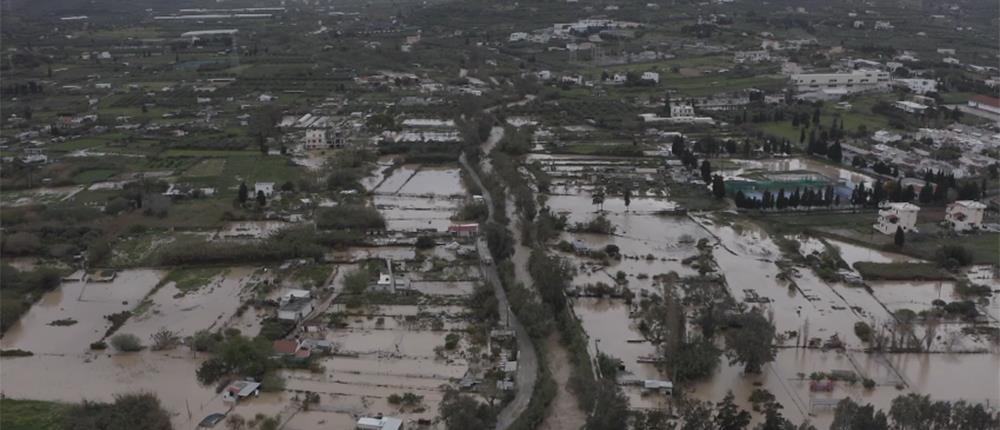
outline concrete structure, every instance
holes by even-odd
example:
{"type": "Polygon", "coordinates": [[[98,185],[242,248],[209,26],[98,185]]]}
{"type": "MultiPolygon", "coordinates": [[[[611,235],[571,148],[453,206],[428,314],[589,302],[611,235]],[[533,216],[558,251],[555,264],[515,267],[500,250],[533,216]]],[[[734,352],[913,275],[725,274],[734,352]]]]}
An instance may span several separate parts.
{"type": "Polygon", "coordinates": [[[289,321],[300,321],[310,314],[313,309],[312,300],[307,298],[292,298],[279,307],[277,315],[278,319],[289,321]]]}
{"type": "Polygon", "coordinates": [[[894,107],[908,113],[917,114],[921,114],[928,109],[928,106],[918,103],[910,101],[898,101],[894,103],[894,107]]]}
{"type": "Polygon", "coordinates": [[[876,222],[873,227],[877,230],[884,234],[895,234],[898,226],[902,228],[904,232],[916,232],[917,215],[920,209],[918,206],[910,203],[896,203],[888,203],[880,208],[876,222]]]}
{"type": "Polygon", "coordinates": [[[468,223],[466,224],[455,224],[448,227],[448,232],[461,236],[466,237],[472,237],[478,234],[479,228],[479,223],[468,223]]]}
{"type": "Polygon", "coordinates": [[[659,73],[655,72],[645,72],[641,75],[640,79],[644,81],[649,81],[653,82],[657,84],[659,83],[660,79],[659,73]]]}
{"type": "Polygon", "coordinates": [[[890,73],[874,70],[859,70],[848,73],[792,74],[792,82],[798,91],[805,92],[818,91],[822,89],[842,89],[849,93],[883,89],[887,88],[890,81],[890,73]]]}
{"type": "Polygon", "coordinates": [[[972,108],[981,110],[996,114],[1000,114],[1000,99],[993,97],[982,95],[974,95],[968,101],[968,106],[972,108]]]}
{"type": "Polygon", "coordinates": [[[967,231],[981,228],[986,205],[977,201],[965,200],[960,200],[948,205],[946,209],[945,220],[950,223],[953,229],[957,231],[967,231]]]}
{"type": "Polygon", "coordinates": [[[254,184],[253,195],[249,196],[252,198],[255,197],[258,193],[262,192],[266,197],[270,197],[274,192],[274,182],[258,182],[254,184]]]}
{"type": "Polygon", "coordinates": [[[401,419],[390,417],[381,417],[377,418],[369,417],[360,417],[356,424],[356,430],[403,430],[403,423],[401,419]]]}
{"type": "Polygon", "coordinates": [[[304,139],[304,147],[307,149],[325,149],[329,148],[329,144],[327,140],[327,130],[321,129],[316,129],[314,130],[307,130],[304,139]]]}
{"type": "Polygon", "coordinates": [[[689,118],[695,116],[695,112],[693,107],[689,104],[671,104],[670,110],[670,114],[671,118],[689,118]]]}
{"type": "Polygon", "coordinates": [[[912,92],[918,94],[924,94],[937,91],[937,81],[932,79],[898,79],[893,81],[894,84],[907,88],[912,92]]]}
{"type": "Polygon", "coordinates": [[[665,395],[672,395],[673,385],[671,381],[659,380],[643,380],[643,391],[653,391],[658,392],[665,395]]]}
{"type": "Polygon", "coordinates": [[[252,381],[237,381],[232,383],[223,390],[223,401],[225,402],[234,403],[251,395],[257,396],[259,393],[260,383],[252,381]]]}

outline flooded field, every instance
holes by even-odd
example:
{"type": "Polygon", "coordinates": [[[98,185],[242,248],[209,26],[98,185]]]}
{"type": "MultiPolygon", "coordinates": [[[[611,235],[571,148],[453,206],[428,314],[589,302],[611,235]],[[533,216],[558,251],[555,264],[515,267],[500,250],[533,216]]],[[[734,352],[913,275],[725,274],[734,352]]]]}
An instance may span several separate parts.
{"type": "MultiPolygon", "coordinates": [[[[999,402],[1000,392],[996,376],[1000,354],[987,339],[961,333],[965,323],[955,322],[937,326],[929,350],[942,353],[879,354],[866,352],[869,345],[855,334],[855,325],[862,322],[876,328],[898,326],[892,312],[905,308],[918,311],[930,309],[935,299],[953,301],[954,283],[871,282],[872,293],[862,287],[823,280],[806,265],[792,266],[783,274],[782,251],[766,231],[750,222],[720,222],[698,214],[690,217],[662,214],[675,208],[667,197],[635,197],[627,211],[621,199],[607,198],[600,213],[589,194],[594,170],[614,169],[623,161],[612,158],[532,155],[554,179],[554,191],[546,203],[557,213],[566,214],[570,225],[587,222],[602,213],[616,229],[613,235],[564,232],[559,239],[571,243],[576,252],[558,252],[577,268],[574,287],[600,282],[614,286],[617,271],[626,272],[627,287],[637,293],[659,293],[659,287],[650,277],[672,271],[686,277],[698,273],[680,260],[698,254],[697,241],[708,238],[719,273],[725,276],[729,294],[740,303],[752,295],[763,300],[746,301],[746,306],[759,308],[773,322],[781,339],[777,359],[757,375],[744,375],[742,367],[730,365],[725,357],[713,377],[686,388],[695,398],[716,402],[732,389],[739,404],[749,409],[749,395],[755,388],[767,388],[784,407],[783,413],[795,423],[808,418],[821,429],[829,425],[833,415],[830,403],[848,396],[887,410],[893,397],[906,392],[930,393],[936,398],[999,402]],[[843,369],[877,382],[875,390],[867,390],[859,383],[838,382],[832,392],[811,392],[808,374],[843,369]],[[987,384],[968,389],[956,387],[949,393],[940,394],[936,384],[943,384],[957,366],[969,366],[991,376],[987,384]],[[618,246],[624,258],[602,267],[579,250],[601,250],[611,244],[618,246]],[[809,339],[838,340],[844,348],[827,350],[802,348],[809,339]],[[953,354],[946,351],[976,351],[980,354],[953,354]]],[[[666,379],[649,360],[655,353],[654,346],[643,340],[624,300],[577,297],[573,308],[589,338],[592,355],[599,349],[623,360],[624,372],[618,382],[639,379],[666,379]]],[[[845,183],[871,182],[869,177],[807,160],[789,159],[740,163],[734,173],[744,174],[752,171],[811,172],[845,183]]],[[[802,255],[825,252],[827,244],[837,247],[848,266],[863,260],[882,263],[921,261],[913,258],[838,241],[797,236],[802,255]]],[[[663,396],[646,393],[639,387],[623,386],[632,408],[661,408],[670,406],[663,396]]],[[[912,328],[912,335],[921,340],[927,336],[927,328],[917,323],[912,328]]],[[[979,308],[992,317],[995,298],[979,308]]],[[[637,172],[630,177],[642,177],[646,172],[637,172]]],[[[988,279],[979,273],[969,276],[988,279]]]]}
{"type": "Polygon", "coordinates": [[[386,219],[387,228],[394,231],[416,231],[421,230],[446,231],[448,226],[452,224],[451,217],[457,210],[461,203],[461,199],[438,197],[417,197],[393,195],[377,195],[372,198],[376,206],[386,219]]]}
{"type": "Polygon", "coordinates": [[[46,294],[5,333],[0,343],[3,349],[22,349],[38,354],[81,354],[88,351],[90,343],[100,341],[110,323],[104,316],[133,309],[158,283],[164,273],[154,270],[126,270],[118,273],[112,282],[103,283],[89,282],[66,282],[55,290],[46,294]],[[71,320],[76,322],[69,325],[50,325],[54,320],[71,320]]]}
{"type": "Polygon", "coordinates": [[[456,167],[433,167],[423,166],[411,179],[397,191],[401,194],[416,195],[459,196],[464,196],[465,191],[461,183],[460,174],[460,169],[456,167]]]}
{"type": "Polygon", "coordinates": [[[145,340],[161,328],[168,328],[182,337],[192,335],[199,330],[206,329],[211,330],[224,325],[235,313],[242,301],[241,294],[253,276],[254,269],[249,267],[238,267],[229,269],[212,279],[209,284],[194,291],[185,293],[179,290],[173,282],[162,287],[149,298],[151,304],[139,314],[132,317],[118,332],[135,334],[145,340]]]}

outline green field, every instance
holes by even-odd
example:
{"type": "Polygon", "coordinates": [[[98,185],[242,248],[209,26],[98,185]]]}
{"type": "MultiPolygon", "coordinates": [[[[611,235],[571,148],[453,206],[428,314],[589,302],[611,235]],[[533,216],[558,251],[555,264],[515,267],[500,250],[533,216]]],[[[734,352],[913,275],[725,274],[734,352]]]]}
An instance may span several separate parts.
{"type": "Polygon", "coordinates": [[[853,265],[865,280],[942,280],[951,279],[954,277],[934,263],[886,263],[858,262],[853,265]]]}
{"type": "Polygon", "coordinates": [[[0,402],[0,429],[7,430],[54,430],[63,428],[62,418],[69,406],[64,404],[52,402],[28,400],[18,400],[3,398],[0,402]]]}
{"type": "Polygon", "coordinates": [[[85,170],[73,176],[73,181],[78,184],[92,184],[92,183],[104,181],[119,173],[119,171],[114,169],[105,169],[99,168],[97,169],[93,169],[85,170]]]}
{"type": "Polygon", "coordinates": [[[185,171],[183,175],[190,177],[198,177],[217,176],[222,173],[226,163],[226,159],[206,159],[201,161],[185,171]]]}

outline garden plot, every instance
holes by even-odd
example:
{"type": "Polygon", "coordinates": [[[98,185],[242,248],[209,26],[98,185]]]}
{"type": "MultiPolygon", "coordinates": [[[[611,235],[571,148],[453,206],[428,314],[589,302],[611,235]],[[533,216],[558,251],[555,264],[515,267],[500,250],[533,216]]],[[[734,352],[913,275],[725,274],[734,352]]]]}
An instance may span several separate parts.
{"type": "Polygon", "coordinates": [[[397,168],[387,177],[382,180],[373,191],[376,194],[397,194],[403,186],[416,174],[419,168],[419,165],[402,165],[397,168]]]}
{"type": "Polygon", "coordinates": [[[455,196],[465,196],[465,191],[461,182],[460,173],[460,169],[456,167],[422,167],[397,192],[406,195],[418,195],[455,196]]]}
{"type": "Polygon", "coordinates": [[[332,260],[356,262],[371,259],[383,259],[390,258],[396,261],[413,260],[416,255],[416,251],[413,247],[403,246],[381,246],[377,247],[352,247],[342,251],[334,251],[328,254],[332,260]]]}
{"type": "Polygon", "coordinates": [[[46,188],[35,188],[35,189],[3,193],[1,201],[5,207],[14,207],[35,204],[51,203],[66,200],[84,190],[85,186],[66,186],[68,187],[46,188]]]}
{"type": "Polygon", "coordinates": [[[154,270],[129,270],[118,273],[112,282],[104,283],[82,282],[69,282],[46,294],[5,333],[0,343],[3,349],[22,349],[38,354],[78,354],[88,351],[89,345],[102,339],[110,323],[104,316],[120,312],[132,310],[158,283],[164,273],[154,270]],[[51,325],[55,320],[67,325],[51,325]]]}
{"type": "Polygon", "coordinates": [[[380,157],[375,167],[372,173],[359,181],[366,191],[373,191],[382,183],[385,178],[384,172],[394,164],[391,156],[380,157]]]}
{"type": "Polygon", "coordinates": [[[410,287],[424,295],[443,296],[465,296],[472,293],[476,286],[476,282],[470,281],[411,281],[410,287]]]}
{"type": "Polygon", "coordinates": [[[393,231],[408,231],[431,230],[441,232],[445,231],[452,224],[451,217],[457,210],[461,203],[461,199],[456,199],[437,197],[421,197],[376,195],[373,199],[376,207],[386,220],[387,229],[393,231]]]}
{"type": "Polygon", "coordinates": [[[199,330],[216,328],[225,324],[236,312],[242,302],[241,293],[248,284],[254,280],[254,269],[249,267],[239,267],[226,270],[208,279],[207,284],[187,291],[180,289],[177,282],[170,282],[157,290],[140,309],[118,332],[136,335],[145,342],[161,328],[166,328],[182,337],[192,335],[199,330]]]}
{"type": "Polygon", "coordinates": [[[928,310],[933,308],[932,302],[939,299],[948,302],[959,299],[954,295],[954,282],[940,281],[907,281],[901,282],[895,281],[887,282],[869,282],[875,297],[883,304],[893,312],[903,309],[909,309],[918,313],[923,310],[928,310]]]}
{"type": "MultiPolygon", "coordinates": [[[[917,314],[934,309],[933,301],[938,300],[949,302],[963,300],[954,293],[954,282],[946,282],[910,281],[912,282],[874,282],[870,283],[874,296],[891,311],[910,310],[917,314]]],[[[928,323],[919,319],[911,325],[903,325],[903,328],[910,328],[914,336],[921,341],[922,347],[934,352],[987,352],[993,349],[991,341],[985,336],[964,333],[963,330],[974,326],[956,317],[951,317],[936,323],[928,323]]],[[[985,312],[992,318],[991,310],[995,309],[992,305],[996,299],[991,297],[989,305],[976,308],[981,312],[985,312]]],[[[996,327],[995,319],[992,326],[996,327]]]]}
{"type": "MultiPolygon", "coordinates": [[[[338,382],[325,375],[314,375],[301,372],[285,372],[286,380],[286,390],[297,391],[308,391],[320,394],[321,404],[311,409],[331,413],[345,413],[354,416],[374,416],[380,413],[408,420],[435,418],[443,395],[440,388],[424,388],[407,386],[403,384],[357,384],[338,382]],[[411,409],[401,412],[398,406],[390,405],[387,399],[393,394],[400,395],[408,392],[424,397],[418,409],[411,409]]],[[[394,382],[404,382],[401,378],[394,382]]],[[[353,421],[351,426],[343,428],[353,428],[353,421]]],[[[343,427],[323,427],[327,428],[341,428],[343,427]]]]}
{"type": "Polygon", "coordinates": [[[242,221],[229,223],[223,226],[213,238],[217,240],[224,239],[242,238],[249,239],[261,239],[269,237],[282,229],[289,227],[291,224],[280,221],[242,221]]]}
{"type": "Polygon", "coordinates": [[[763,230],[738,225],[734,226],[706,225],[719,239],[720,247],[715,250],[714,255],[721,272],[729,276],[727,284],[734,299],[743,300],[749,290],[767,301],[756,305],[766,310],[768,317],[772,319],[779,333],[797,332],[796,339],[789,339],[790,344],[818,337],[824,340],[835,334],[850,348],[860,348],[864,346],[854,333],[854,323],[885,320],[890,317],[872,300],[847,301],[846,297],[858,298],[856,293],[841,294],[847,287],[828,284],[818,278],[806,268],[798,272],[794,280],[797,289],[790,287],[787,282],[778,280],[779,269],[774,263],[781,255],[775,244],[763,230]]]}
{"type": "Polygon", "coordinates": [[[829,239],[824,239],[830,244],[837,247],[840,251],[841,258],[846,262],[848,266],[853,268],[855,263],[860,262],[889,263],[906,262],[923,262],[923,260],[901,254],[892,253],[864,247],[845,242],[829,239]]]}
{"type": "Polygon", "coordinates": [[[337,396],[326,395],[320,397],[320,404],[311,406],[309,411],[302,411],[294,415],[284,426],[284,430],[309,430],[322,428],[339,429],[348,429],[353,428],[356,424],[356,420],[351,412],[341,411],[337,411],[337,396]],[[327,409],[333,409],[328,412],[327,409]]]}
{"type": "MultiPolygon", "coordinates": [[[[134,392],[155,392],[170,415],[175,428],[192,428],[209,413],[225,412],[228,408],[212,387],[200,386],[195,377],[196,370],[207,356],[178,351],[168,352],[145,351],[125,354],[106,353],[96,354],[90,353],[59,355],[47,355],[3,360],[0,375],[4,382],[2,390],[7,397],[68,402],[93,401],[112,401],[115,394],[134,392]]],[[[289,395],[282,393],[265,393],[260,396],[239,404],[231,413],[238,413],[248,418],[260,413],[272,415],[284,411],[289,403],[289,395]]]]}
{"type": "Polygon", "coordinates": [[[640,362],[640,359],[650,358],[656,354],[655,347],[645,340],[635,327],[635,323],[629,316],[629,308],[623,300],[588,298],[575,298],[574,310],[591,341],[590,348],[596,348],[602,352],[621,360],[625,368],[619,379],[662,379],[662,376],[652,362],[640,362]]]}

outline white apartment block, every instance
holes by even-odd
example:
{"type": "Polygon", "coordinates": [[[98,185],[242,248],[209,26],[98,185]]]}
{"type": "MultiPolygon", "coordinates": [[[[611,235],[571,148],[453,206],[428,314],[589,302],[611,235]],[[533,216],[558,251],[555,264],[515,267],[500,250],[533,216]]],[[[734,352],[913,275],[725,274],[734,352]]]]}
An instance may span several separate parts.
{"type": "Polygon", "coordinates": [[[695,112],[693,106],[689,104],[671,104],[670,111],[670,118],[684,118],[695,117],[695,112]]]}
{"type": "Polygon", "coordinates": [[[792,75],[792,81],[799,92],[812,92],[827,89],[842,89],[849,93],[881,89],[886,88],[890,81],[890,73],[874,70],[858,70],[848,73],[834,73],[800,74],[792,75]]]}
{"type": "Polygon", "coordinates": [[[307,149],[325,149],[329,148],[329,144],[327,140],[327,131],[323,129],[312,129],[306,131],[304,143],[304,147],[307,149]]]}
{"type": "Polygon", "coordinates": [[[876,222],[872,227],[884,234],[895,234],[898,227],[902,228],[904,232],[916,232],[917,215],[920,209],[918,206],[910,203],[888,203],[879,210],[876,222]]]}
{"type": "Polygon", "coordinates": [[[986,205],[977,201],[965,200],[960,200],[948,205],[946,209],[945,220],[950,223],[953,229],[960,232],[972,230],[980,228],[982,224],[986,205]]]}

